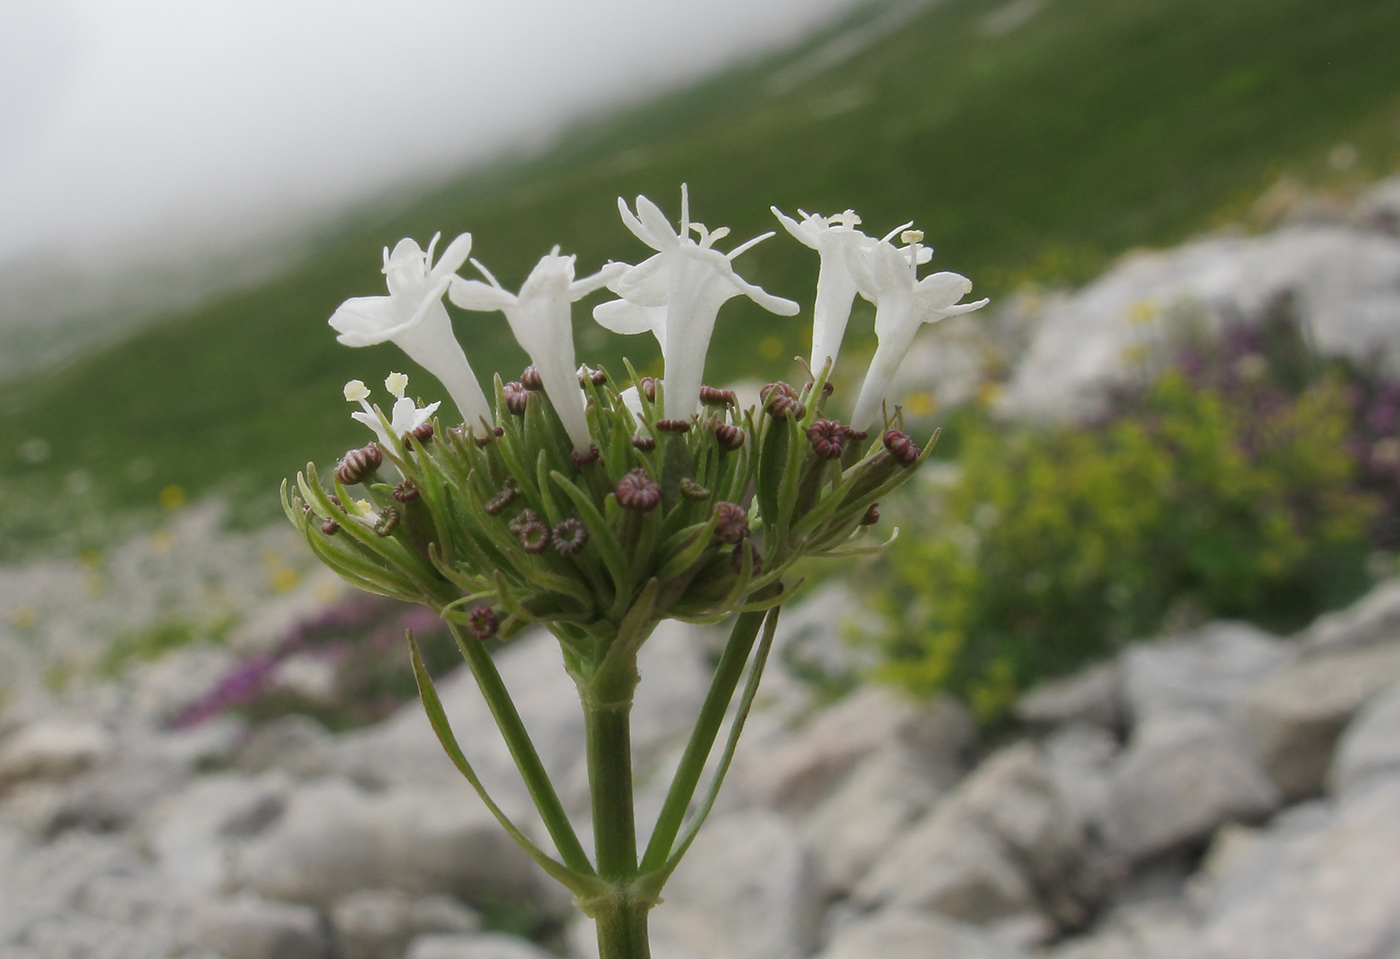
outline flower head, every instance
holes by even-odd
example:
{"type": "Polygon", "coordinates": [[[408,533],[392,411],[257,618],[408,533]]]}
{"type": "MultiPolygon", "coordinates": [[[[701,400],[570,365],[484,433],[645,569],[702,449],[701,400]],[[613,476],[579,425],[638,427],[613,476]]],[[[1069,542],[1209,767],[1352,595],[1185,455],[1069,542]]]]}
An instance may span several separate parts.
{"type": "Polygon", "coordinates": [[[451,321],[441,301],[454,276],[471,251],[471,235],[463,233],[451,242],[435,266],[430,262],[440,234],[434,236],[425,253],[412,238],[401,239],[391,252],[385,247],[383,271],[390,295],[351,298],[342,303],[329,320],[341,343],[352,346],[365,346],[391,341],[442,382],[468,425],[490,420],[490,406],[452,330],[451,321]]]}
{"type": "Polygon", "coordinates": [[[861,431],[870,424],[884,400],[889,386],[921,325],[979,309],[987,304],[987,299],[969,303],[958,302],[972,287],[971,281],[957,273],[941,272],[918,279],[917,266],[928,259],[920,232],[907,230],[902,237],[909,245],[896,249],[888,236],[874,245],[854,273],[861,294],[876,304],[875,332],[877,337],[877,349],[858,396],[850,425],[861,431]]]}
{"type": "Polygon", "coordinates": [[[728,227],[711,231],[689,219],[688,192],[683,184],[680,227],[676,231],[659,208],[644,196],[637,196],[635,214],[620,197],[618,210],[629,229],[657,254],[629,269],[608,285],[627,305],[604,304],[594,310],[594,318],[604,327],[619,333],[654,332],[662,349],[665,368],[664,414],[667,419],[687,420],[697,412],[705,358],[719,308],[729,299],[742,294],[778,315],[794,315],[798,310],[797,303],[772,295],[736,275],[731,260],[773,234],[763,234],[723,254],[712,245],[729,234],[728,227]]]}
{"type": "Polygon", "coordinates": [[[571,303],[606,285],[627,267],[622,264],[610,264],[594,275],[575,279],[575,256],[561,256],[557,246],[537,263],[517,295],[506,291],[480,263],[472,261],[490,283],[451,278],[448,294],[453,303],[469,311],[503,311],[517,341],[527,353],[576,450],[587,451],[591,444],[585,410],[585,398],[577,377],[571,320],[571,303]]]}

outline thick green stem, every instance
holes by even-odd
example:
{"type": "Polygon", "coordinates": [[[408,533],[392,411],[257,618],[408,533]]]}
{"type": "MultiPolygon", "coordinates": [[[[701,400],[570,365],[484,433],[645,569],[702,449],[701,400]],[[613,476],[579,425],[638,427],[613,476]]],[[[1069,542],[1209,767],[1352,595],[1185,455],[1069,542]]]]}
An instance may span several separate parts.
{"type": "Polygon", "coordinates": [[[619,895],[616,899],[600,905],[595,916],[600,959],[650,959],[647,925],[647,916],[652,904],[636,901],[625,895],[619,895]]]}
{"type": "Polygon", "coordinates": [[[585,725],[588,771],[592,805],[597,866],[600,877],[619,886],[629,883],[637,874],[637,853],[633,807],[633,786],[630,743],[630,702],[600,705],[585,704],[585,725]]]}

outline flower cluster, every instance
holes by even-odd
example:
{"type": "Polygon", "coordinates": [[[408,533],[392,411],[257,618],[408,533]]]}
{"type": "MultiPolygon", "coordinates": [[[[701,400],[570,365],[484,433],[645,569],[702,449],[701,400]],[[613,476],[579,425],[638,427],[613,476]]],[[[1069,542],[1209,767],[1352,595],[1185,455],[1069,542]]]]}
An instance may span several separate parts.
{"type": "Polygon", "coordinates": [[[359,380],[346,384],[345,398],[361,407],[352,417],[372,429],[377,442],[345,454],[328,489],[310,465],[285,505],[320,557],[352,583],[376,592],[424,603],[475,633],[511,634],[527,623],[542,621],[575,638],[613,630],[648,590],[646,618],[718,619],[739,608],[779,601],[783,577],[802,556],[831,553],[864,534],[871,503],[905,480],[921,453],[895,420],[886,420],[868,445],[866,431],[884,404],[886,390],[919,325],[984,305],[957,303],[971,283],[955,273],[916,274],[932,253],[907,223],[881,239],[865,236],[853,211],[829,218],[803,213],[800,223],[773,209],[786,230],[820,253],[810,382],[769,386],[760,409],[741,410],[732,392],[702,385],[705,357],[720,306],[742,294],[777,315],[795,315],[800,307],[742,279],[732,264],[772,232],[722,252],[714,247],[729,231],[692,222],[684,186],[678,229],[646,196],[618,206],[625,224],[655,255],[634,266],[613,261],[591,276],[575,276],[575,259],[554,249],[541,259],[517,293],[506,291],[484,265],[471,260],[485,281],[458,276],[471,251],[471,235],[457,236],[434,265],[435,236],[425,253],[409,238],[383,253],[389,295],[349,299],[329,319],[341,342],[354,346],[393,341],[442,383],[461,416],[449,430],[435,425],[440,403],[414,403],[404,373],[391,373],[384,385],[394,400],[389,414],[370,402],[371,391],[359,380]],[[620,297],[592,310],[599,324],[617,333],[651,332],[662,347],[665,374],[657,381],[628,372],[634,386],[619,390],[606,372],[577,367],[571,327],[572,303],[605,287],[620,297]],[[500,311],[532,362],[518,380],[495,383],[494,412],[452,331],[443,298],[468,311],[500,311]],[[856,294],[875,303],[878,348],[847,425],[828,410],[829,377],[856,294]]]}

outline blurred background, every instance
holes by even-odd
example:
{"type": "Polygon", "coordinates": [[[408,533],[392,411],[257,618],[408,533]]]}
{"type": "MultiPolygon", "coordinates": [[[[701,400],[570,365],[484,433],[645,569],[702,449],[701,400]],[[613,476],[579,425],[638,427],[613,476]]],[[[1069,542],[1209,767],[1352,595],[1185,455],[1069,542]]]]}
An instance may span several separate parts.
{"type": "MultiPolygon", "coordinates": [[[[645,253],[616,217],[616,199],[644,193],[673,214],[688,182],[693,217],[743,238],[777,227],[768,206],[832,214],[853,207],[876,236],[912,218],[936,251],[933,267],[966,275],[984,311],[923,332],[895,391],[920,440],[941,428],[929,468],[900,500],[880,507],[901,538],[875,560],[810,573],[808,614],[794,614],[753,764],[788,770],[793,782],[762,780],[735,789],[795,833],[814,886],[767,911],[793,919],[756,947],[708,931],[659,955],[861,954],[842,944],[891,902],[971,925],[1011,951],[1070,948],[1077,936],[1143,956],[1175,934],[1227,956],[1268,941],[1218,897],[1122,931],[1137,887],[1177,908],[1230,828],[1351,783],[1333,752],[1353,717],[1400,680],[1400,5],[1385,0],[711,0],[709,4],[8,0],[0,29],[0,873],[20,877],[70,832],[132,848],[153,887],[182,876],[199,899],[197,934],[161,913],[146,926],[76,904],[0,906],[0,942],[59,955],[34,929],[141,929],[131,955],[185,955],[179,942],[211,941],[226,959],[264,955],[228,930],[266,922],[304,932],[298,949],[404,956],[408,931],[459,936],[485,925],[569,949],[557,903],[473,876],[439,888],[418,876],[326,891],[221,871],[233,845],[295,827],[300,790],[371,781],[389,731],[411,723],[416,691],[400,648],[404,625],[433,634],[429,618],[351,595],[316,567],[279,512],[277,485],[309,460],[325,465],[361,440],[340,388],[350,378],[375,382],[404,363],[393,347],[339,348],[325,320],[345,297],[381,293],[380,252],[400,238],[472,232],[475,254],[513,288],[556,242],[592,271],[645,253]],[[1046,780],[1091,778],[1131,795],[1134,771],[1159,767],[1133,751],[1164,736],[1192,756],[1231,754],[1196,781],[1235,783],[1206,802],[1197,787],[1170,807],[1186,825],[1143,841],[1159,814],[1061,795],[1077,833],[1019,892],[892,894],[884,849],[946,805],[935,800],[1033,732],[1042,756],[1074,755],[1046,780]],[[881,846],[834,853],[832,801],[880,772],[848,778],[864,751],[803,734],[832,710],[850,709],[885,741],[941,725],[940,771],[900,795],[881,846]],[[1259,692],[1313,655],[1377,655],[1340,680],[1348,706],[1300,728],[1304,692],[1259,692]],[[275,809],[233,840],[225,821],[179,826],[205,770],[233,779],[222,810],[275,809]],[[1162,674],[1225,738],[1141,726],[1162,702],[1162,674]],[[418,925],[404,895],[449,893],[456,919],[418,925]],[[1045,732],[1081,725],[1103,735],[1054,754],[1045,732]],[[382,948],[363,946],[365,914],[398,917],[382,948]],[[848,748],[807,783],[802,751],[848,748]],[[1177,660],[1134,660],[1133,642],[1177,650],[1177,660]],[[1281,759],[1324,743],[1300,775],[1281,759]]],[[[760,383],[799,375],[809,315],[775,318],[743,299],[722,310],[707,381],[760,383]]],[[[810,309],[817,259],[783,235],[745,255],[745,277],[810,309]]],[[[526,361],[499,315],[454,313],[456,328],[477,371],[511,379],[526,361]]],[[[1297,955],[1364,956],[1400,938],[1400,872],[1373,888],[1375,925],[1297,955]]],[[[609,335],[576,309],[580,358],[619,371],[661,369],[655,344],[609,335]]],[[[873,350],[872,309],[859,302],[845,343],[851,355],[873,350]]],[[[711,914],[721,895],[697,877],[676,901],[711,914]]],[[[445,676],[456,652],[444,641],[424,647],[445,676]]],[[[670,726],[656,717],[655,757],[665,757],[670,726]]]]}

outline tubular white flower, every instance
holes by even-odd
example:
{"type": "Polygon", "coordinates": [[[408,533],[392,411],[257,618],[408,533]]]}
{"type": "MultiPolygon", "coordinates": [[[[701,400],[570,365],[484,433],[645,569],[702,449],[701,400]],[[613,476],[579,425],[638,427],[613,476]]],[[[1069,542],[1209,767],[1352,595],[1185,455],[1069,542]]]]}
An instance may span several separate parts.
{"type": "Polygon", "coordinates": [[[813,316],[813,332],[810,368],[817,372],[829,358],[834,366],[857,292],[857,285],[850,260],[864,258],[877,241],[855,228],[862,222],[853,210],[847,210],[830,218],[798,210],[803,219],[800,223],[787,216],[775,206],[769,208],[792,236],[820,254],[820,262],[813,316]]]}
{"type": "Polygon", "coordinates": [[[637,196],[635,215],[619,197],[619,211],[627,228],[658,254],[625,272],[608,286],[630,304],[631,308],[604,304],[594,310],[594,318],[606,328],[621,333],[654,332],[662,347],[664,364],[664,417],[687,420],[697,412],[705,359],[719,307],[733,296],[744,295],[779,316],[797,314],[798,304],[772,295],[736,275],[731,260],[773,234],[762,234],[726,254],[713,249],[713,243],[729,234],[727,227],[709,231],[703,225],[689,221],[688,190],[683,184],[680,229],[675,230],[658,207],[644,196],[637,196]],[[692,230],[700,240],[691,239],[692,230]]]}
{"type": "Polygon", "coordinates": [[[545,390],[578,452],[586,452],[591,444],[585,409],[585,397],[578,381],[571,321],[571,303],[615,280],[628,266],[612,262],[594,275],[575,280],[575,256],[560,256],[558,246],[541,258],[516,295],[504,290],[488,270],[476,261],[472,261],[490,283],[453,277],[447,293],[452,302],[466,310],[504,312],[512,331],[540,375],[545,390]]]}
{"type": "Polygon", "coordinates": [[[365,346],[391,341],[443,384],[469,426],[491,421],[491,409],[463,351],[453,334],[451,321],[441,301],[456,273],[470,253],[471,235],[465,233],[452,240],[436,265],[430,264],[439,235],[434,236],[425,254],[411,237],[400,240],[391,253],[385,248],[383,269],[390,295],[386,296],[356,297],[343,302],[328,321],[339,334],[338,341],[349,346],[365,346]]]}
{"type": "Polygon", "coordinates": [[[941,272],[918,279],[916,265],[929,259],[921,242],[922,234],[910,230],[903,238],[910,244],[903,248],[895,248],[887,237],[874,245],[855,274],[862,295],[876,303],[875,331],[878,345],[857,399],[851,425],[856,430],[865,430],[883,403],[890,384],[909,349],[920,326],[950,316],[974,311],[986,305],[988,299],[962,304],[957,302],[973,288],[971,281],[957,273],[941,272]]]}
{"type": "Polygon", "coordinates": [[[405,395],[408,377],[401,373],[392,373],[386,378],[385,386],[396,398],[391,414],[389,429],[385,429],[382,415],[378,408],[368,402],[370,392],[361,380],[353,380],[346,384],[344,394],[347,401],[359,403],[363,411],[351,413],[352,418],[372,429],[385,449],[393,450],[393,437],[401,439],[428,422],[441,404],[436,402],[420,408],[413,400],[405,395]]]}

